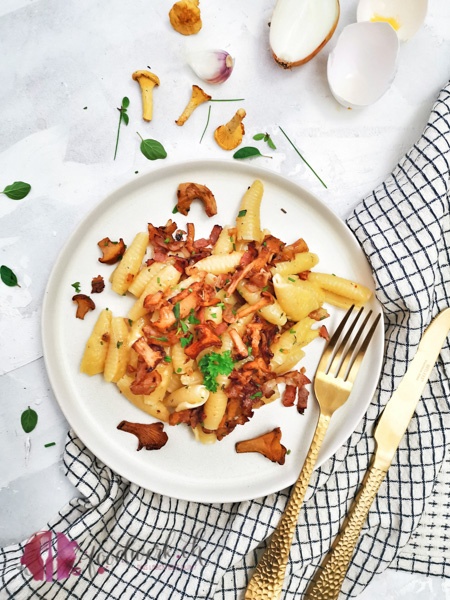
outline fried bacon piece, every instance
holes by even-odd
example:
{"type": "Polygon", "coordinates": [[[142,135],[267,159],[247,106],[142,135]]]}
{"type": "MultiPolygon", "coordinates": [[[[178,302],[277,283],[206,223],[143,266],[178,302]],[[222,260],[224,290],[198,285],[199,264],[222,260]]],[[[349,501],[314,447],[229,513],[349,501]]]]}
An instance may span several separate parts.
{"type": "Polygon", "coordinates": [[[189,358],[194,359],[197,357],[200,352],[209,347],[222,347],[222,340],[216,335],[208,325],[204,324],[197,324],[194,329],[198,339],[185,348],[185,353],[189,358]]]}
{"type": "Polygon", "coordinates": [[[99,276],[93,278],[91,282],[91,293],[100,293],[104,290],[105,286],[104,279],[101,275],[97,275],[99,276]]]}
{"type": "Polygon", "coordinates": [[[282,400],[283,406],[293,406],[297,399],[297,409],[300,414],[303,414],[307,406],[307,401],[309,396],[309,392],[304,385],[311,383],[309,379],[305,374],[305,369],[303,368],[298,371],[290,371],[283,375],[276,378],[276,383],[285,383],[286,385],[282,400]]]}
{"type": "Polygon", "coordinates": [[[241,453],[256,452],[261,454],[273,462],[283,465],[285,462],[285,458],[287,450],[286,447],[281,444],[282,433],[280,428],[276,427],[272,431],[257,437],[247,440],[240,441],[235,444],[236,453],[241,453]]]}
{"type": "Polygon", "coordinates": [[[73,301],[77,303],[76,317],[83,320],[88,311],[95,309],[95,304],[93,300],[88,296],[84,294],[77,294],[72,297],[73,301]]]}
{"type": "Polygon", "coordinates": [[[157,450],[163,447],[168,442],[168,436],[164,431],[164,427],[163,423],[159,422],[148,424],[135,423],[124,420],[118,424],[117,429],[133,434],[138,438],[138,443],[137,452],[144,448],[147,450],[157,450]]]}
{"type": "Polygon", "coordinates": [[[200,424],[201,424],[204,418],[204,414],[203,405],[195,408],[187,409],[176,412],[169,415],[169,425],[177,425],[181,423],[188,424],[192,429],[196,428],[200,424]]]}
{"type": "Polygon", "coordinates": [[[203,203],[205,211],[208,217],[211,217],[217,214],[217,207],[215,198],[210,189],[203,185],[190,182],[179,184],[177,191],[177,197],[178,201],[176,206],[179,212],[185,216],[188,214],[193,200],[198,199],[203,203]]]}
{"type": "Polygon", "coordinates": [[[144,360],[140,357],[139,357],[134,381],[131,383],[130,388],[131,392],[136,395],[149,395],[156,389],[161,382],[162,379],[160,374],[157,370],[148,368],[144,360]]]}
{"type": "Polygon", "coordinates": [[[111,265],[116,263],[122,258],[126,248],[126,245],[121,237],[118,242],[111,241],[109,237],[105,237],[97,243],[102,253],[102,257],[97,260],[102,263],[111,265]]]}

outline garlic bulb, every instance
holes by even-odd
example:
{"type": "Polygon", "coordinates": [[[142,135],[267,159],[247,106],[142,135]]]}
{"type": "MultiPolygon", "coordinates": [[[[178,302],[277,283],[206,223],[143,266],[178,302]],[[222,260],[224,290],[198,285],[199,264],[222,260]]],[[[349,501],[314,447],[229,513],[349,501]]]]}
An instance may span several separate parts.
{"type": "Polygon", "coordinates": [[[188,53],[188,63],[196,75],[205,82],[212,84],[224,83],[231,75],[234,65],[234,60],[229,53],[223,50],[199,50],[188,53]]]}

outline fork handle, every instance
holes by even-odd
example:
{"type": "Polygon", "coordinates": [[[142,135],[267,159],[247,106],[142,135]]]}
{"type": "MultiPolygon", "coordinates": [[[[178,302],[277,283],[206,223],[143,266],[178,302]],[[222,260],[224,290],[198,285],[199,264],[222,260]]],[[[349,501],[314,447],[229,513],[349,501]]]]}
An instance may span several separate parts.
{"type": "Polygon", "coordinates": [[[317,460],[318,453],[330,421],[330,416],[321,413],[316,428],[310,447],[300,474],[292,490],[291,495],[281,518],[259,562],[246,590],[245,600],[278,600],[281,595],[285,573],[293,537],[297,526],[299,514],[309,482],[317,460]]]}
{"type": "Polygon", "coordinates": [[[358,493],[343,524],[341,529],[330,550],[306,591],[305,600],[337,600],[357,543],[360,533],[379,488],[386,475],[386,471],[371,466],[368,470],[358,493]]]}

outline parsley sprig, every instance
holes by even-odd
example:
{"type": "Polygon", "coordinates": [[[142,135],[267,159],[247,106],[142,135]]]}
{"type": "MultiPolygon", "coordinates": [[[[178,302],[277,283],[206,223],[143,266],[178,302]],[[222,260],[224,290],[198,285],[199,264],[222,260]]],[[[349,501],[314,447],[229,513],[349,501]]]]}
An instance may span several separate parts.
{"type": "Polygon", "coordinates": [[[220,353],[212,352],[204,355],[200,360],[198,364],[204,378],[203,382],[206,388],[210,391],[215,392],[217,391],[218,383],[216,379],[218,375],[223,375],[228,376],[232,371],[234,367],[234,362],[231,356],[231,351],[227,351],[220,353]]]}

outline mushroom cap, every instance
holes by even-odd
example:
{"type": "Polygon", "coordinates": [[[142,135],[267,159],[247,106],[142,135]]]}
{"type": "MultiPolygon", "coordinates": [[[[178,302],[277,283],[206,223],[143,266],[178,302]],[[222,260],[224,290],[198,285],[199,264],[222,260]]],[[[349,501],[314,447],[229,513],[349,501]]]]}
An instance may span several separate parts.
{"type": "Polygon", "coordinates": [[[146,79],[153,83],[155,85],[160,85],[160,81],[158,77],[153,73],[149,71],[145,70],[137,70],[139,71],[135,71],[132,75],[132,79],[141,83],[141,81],[145,81],[146,79]]]}
{"type": "Polygon", "coordinates": [[[218,127],[214,133],[214,138],[220,147],[226,150],[234,150],[242,141],[243,136],[245,133],[245,129],[242,120],[246,116],[246,112],[243,108],[238,110],[232,119],[227,123],[218,127]]]}
{"type": "Polygon", "coordinates": [[[190,35],[198,33],[202,29],[202,24],[200,12],[198,5],[198,0],[178,0],[172,7],[169,13],[170,22],[173,28],[178,32],[184,35],[190,35]]]}

